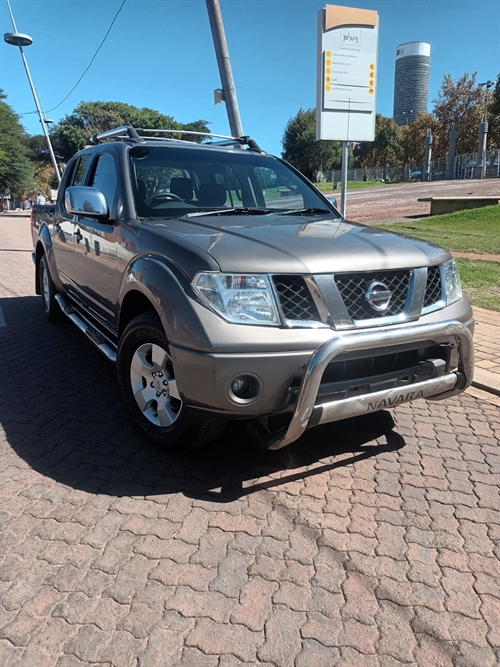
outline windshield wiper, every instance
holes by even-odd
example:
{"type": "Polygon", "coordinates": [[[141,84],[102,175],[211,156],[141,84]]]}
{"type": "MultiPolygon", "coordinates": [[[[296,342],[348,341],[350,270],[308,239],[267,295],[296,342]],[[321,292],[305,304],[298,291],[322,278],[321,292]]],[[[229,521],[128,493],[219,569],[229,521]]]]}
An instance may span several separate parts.
{"type": "Polygon", "coordinates": [[[330,214],[334,214],[334,211],[328,209],[313,207],[298,209],[293,209],[280,212],[280,215],[317,215],[330,214]]]}
{"type": "Polygon", "coordinates": [[[236,207],[232,208],[226,208],[214,210],[201,210],[194,212],[186,213],[183,217],[190,218],[188,217],[207,216],[234,215],[260,215],[264,214],[275,213],[276,209],[274,209],[243,207],[236,207]]]}

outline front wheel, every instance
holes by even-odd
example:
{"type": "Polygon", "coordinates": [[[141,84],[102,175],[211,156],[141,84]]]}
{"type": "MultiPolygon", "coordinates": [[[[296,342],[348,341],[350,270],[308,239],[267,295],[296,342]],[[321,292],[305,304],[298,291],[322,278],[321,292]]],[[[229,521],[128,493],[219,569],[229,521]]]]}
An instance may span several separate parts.
{"type": "Polygon", "coordinates": [[[172,360],[169,353],[168,342],[158,317],[153,313],[146,313],[135,318],[127,325],[120,339],[117,357],[117,372],[120,394],[127,413],[134,427],[147,439],[160,449],[174,453],[186,452],[203,446],[219,435],[225,426],[225,421],[216,416],[190,409],[183,401],[178,390],[172,360]]]}

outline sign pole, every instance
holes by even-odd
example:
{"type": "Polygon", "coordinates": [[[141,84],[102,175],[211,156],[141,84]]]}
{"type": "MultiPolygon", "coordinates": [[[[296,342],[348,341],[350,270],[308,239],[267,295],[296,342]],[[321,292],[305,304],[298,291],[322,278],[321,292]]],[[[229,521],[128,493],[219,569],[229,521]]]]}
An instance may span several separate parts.
{"type": "Polygon", "coordinates": [[[340,212],[345,219],[346,211],[346,205],[347,183],[348,161],[348,142],[343,140],[342,145],[342,161],[341,184],[341,201],[340,212]]]}

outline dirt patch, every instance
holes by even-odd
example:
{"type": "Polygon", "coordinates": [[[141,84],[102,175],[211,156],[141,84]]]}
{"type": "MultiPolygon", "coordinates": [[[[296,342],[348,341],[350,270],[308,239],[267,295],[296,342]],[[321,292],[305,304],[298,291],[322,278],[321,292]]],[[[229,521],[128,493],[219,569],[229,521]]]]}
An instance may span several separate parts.
{"type": "MultiPolygon", "coordinates": [[[[367,224],[374,224],[384,222],[392,222],[429,217],[430,207],[430,202],[417,202],[418,198],[433,196],[437,197],[456,196],[491,196],[500,195],[500,178],[482,180],[442,181],[431,183],[413,183],[393,185],[384,185],[379,187],[356,191],[348,191],[346,205],[346,219],[367,224]]],[[[340,202],[340,192],[331,192],[340,202]]]]}

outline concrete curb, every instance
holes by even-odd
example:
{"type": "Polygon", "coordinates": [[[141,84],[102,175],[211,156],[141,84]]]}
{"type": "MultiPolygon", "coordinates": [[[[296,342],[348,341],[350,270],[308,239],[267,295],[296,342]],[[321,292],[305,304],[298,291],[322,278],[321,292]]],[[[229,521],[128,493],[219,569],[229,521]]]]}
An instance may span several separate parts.
{"type": "Polygon", "coordinates": [[[474,379],[472,383],[472,386],[487,392],[500,396],[500,378],[497,374],[475,367],[474,374],[474,379]]]}

